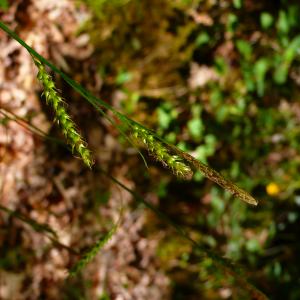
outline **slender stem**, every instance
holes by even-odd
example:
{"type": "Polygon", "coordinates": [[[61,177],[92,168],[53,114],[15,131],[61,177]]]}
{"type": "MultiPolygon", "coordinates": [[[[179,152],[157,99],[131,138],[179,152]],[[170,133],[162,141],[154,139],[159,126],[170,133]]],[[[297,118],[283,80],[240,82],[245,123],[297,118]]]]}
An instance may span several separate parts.
{"type": "Polygon", "coordinates": [[[7,213],[13,217],[18,219],[22,221],[31,226],[35,231],[44,233],[45,236],[49,239],[50,239],[53,244],[69,251],[70,253],[78,255],[78,252],[72,248],[64,244],[63,244],[58,240],[56,232],[47,224],[45,223],[40,223],[23,214],[19,213],[21,212],[14,211],[4,206],[0,205],[0,210],[1,210],[7,213]]]}

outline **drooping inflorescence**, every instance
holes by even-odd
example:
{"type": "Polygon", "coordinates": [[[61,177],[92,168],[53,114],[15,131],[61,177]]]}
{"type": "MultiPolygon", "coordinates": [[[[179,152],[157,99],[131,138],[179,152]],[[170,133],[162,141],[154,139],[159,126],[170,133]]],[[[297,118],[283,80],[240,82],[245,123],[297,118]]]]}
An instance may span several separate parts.
{"type": "Polygon", "coordinates": [[[177,155],[171,154],[167,147],[152,134],[146,129],[136,124],[133,127],[133,131],[132,135],[137,141],[143,143],[147,148],[149,152],[153,157],[159,161],[166,167],[167,167],[173,171],[173,173],[179,177],[186,179],[190,179],[192,177],[193,173],[190,167],[183,162],[181,158],[177,155]]]}
{"type": "Polygon", "coordinates": [[[45,96],[47,104],[52,106],[55,114],[55,120],[60,126],[65,137],[66,137],[68,143],[72,147],[72,151],[76,151],[80,156],[85,164],[90,168],[93,163],[90,152],[80,134],[77,130],[75,124],[70,117],[66,111],[64,102],[61,96],[57,93],[54,82],[51,77],[47,72],[44,65],[40,61],[33,57],[34,62],[38,69],[37,79],[40,81],[44,88],[43,95],[45,96]]]}

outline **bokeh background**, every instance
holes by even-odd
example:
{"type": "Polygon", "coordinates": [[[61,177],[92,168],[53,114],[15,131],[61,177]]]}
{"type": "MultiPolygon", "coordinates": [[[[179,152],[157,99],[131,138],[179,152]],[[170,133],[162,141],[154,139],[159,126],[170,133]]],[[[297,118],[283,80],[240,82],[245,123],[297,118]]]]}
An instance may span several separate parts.
{"type": "Polygon", "coordinates": [[[179,180],[148,156],[148,170],[135,149],[104,119],[87,103],[57,76],[53,76],[72,116],[89,144],[96,162],[91,172],[66,149],[53,141],[41,138],[27,124],[31,124],[58,139],[62,138],[60,131],[53,123],[53,115],[40,96],[42,89],[36,79],[36,70],[27,51],[1,31],[0,40],[0,298],[5,300],[26,299],[139,299],[251,299],[248,293],[232,278],[180,237],[162,220],[134,201],[130,195],[112,182],[99,171],[100,166],[167,214],[195,239],[240,266],[245,277],[272,299],[300,299],[299,222],[300,204],[299,145],[300,129],[300,1],[200,0],[14,0],[1,2],[1,19],[32,47],[92,92],[135,120],[156,131],[158,135],[213,167],[259,200],[258,207],[249,207],[197,173],[190,182],[179,180]],[[90,246],[118,220],[121,207],[123,211],[118,230],[111,240],[82,273],[71,279],[67,278],[67,271],[79,258],[73,251],[82,252],[90,246]],[[53,241],[44,227],[38,228],[32,220],[49,226],[56,231],[59,243],[53,241]],[[16,122],[15,117],[23,118],[27,122],[16,122]]]}

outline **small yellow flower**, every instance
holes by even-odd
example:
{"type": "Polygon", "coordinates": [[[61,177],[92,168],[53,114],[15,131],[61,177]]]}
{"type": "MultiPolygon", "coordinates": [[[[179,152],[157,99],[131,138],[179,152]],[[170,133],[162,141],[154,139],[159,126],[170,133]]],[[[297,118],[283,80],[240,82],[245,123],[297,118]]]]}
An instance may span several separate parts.
{"type": "Polygon", "coordinates": [[[266,186],[266,190],[267,194],[271,196],[275,196],[275,195],[279,194],[280,190],[279,186],[276,183],[272,182],[270,183],[266,186]]]}

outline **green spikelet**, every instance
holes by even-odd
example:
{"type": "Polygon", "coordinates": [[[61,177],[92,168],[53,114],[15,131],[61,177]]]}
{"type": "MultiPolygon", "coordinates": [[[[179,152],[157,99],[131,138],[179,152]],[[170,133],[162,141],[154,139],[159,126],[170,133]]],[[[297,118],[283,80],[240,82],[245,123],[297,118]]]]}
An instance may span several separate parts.
{"type": "Polygon", "coordinates": [[[164,146],[162,142],[161,142],[151,134],[151,132],[144,128],[134,124],[132,136],[138,141],[143,143],[147,148],[151,155],[159,161],[166,167],[172,170],[173,173],[179,177],[189,179],[192,177],[193,173],[190,167],[186,165],[178,155],[170,154],[169,150],[164,146]]]}
{"type": "Polygon", "coordinates": [[[112,237],[116,231],[118,226],[118,223],[116,223],[107,234],[102,237],[84,254],[82,256],[76,264],[70,269],[69,274],[70,276],[74,276],[86,266],[97,254],[108,242],[112,237]]]}
{"type": "Polygon", "coordinates": [[[93,162],[91,157],[91,153],[86,146],[86,144],[77,130],[75,125],[66,111],[64,102],[61,96],[57,93],[54,82],[51,77],[47,72],[44,66],[40,61],[33,57],[34,62],[38,69],[37,79],[40,81],[44,89],[43,93],[46,99],[47,104],[52,106],[55,113],[55,120],[60,126],[64,135],[71,146],[73,151],[79,154],[83,161],[89,168],[92,166],[93,162]]]}

